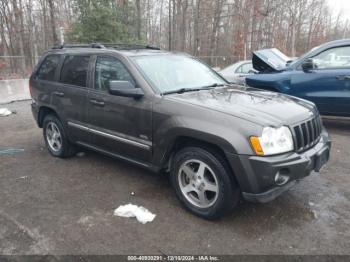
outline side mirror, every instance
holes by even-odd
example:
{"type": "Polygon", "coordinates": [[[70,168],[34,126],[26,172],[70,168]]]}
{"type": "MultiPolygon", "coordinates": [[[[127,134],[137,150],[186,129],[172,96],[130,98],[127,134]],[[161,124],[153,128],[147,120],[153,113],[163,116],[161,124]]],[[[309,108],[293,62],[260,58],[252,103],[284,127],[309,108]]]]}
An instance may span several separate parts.
{"type": "Polygon", "coordinates": [[[137,98],[141,98],[144,94],[141,88],[136,88],[131,82],[127,81],[109,81],[109,93],[116,96],[130,97],[137,98]]]}
{"type": "Polygon", "coordinates": [[[309,72],[313,70],[314,68],[315,70],[315,65],[312,59],[306,59],[301,66],[302,66],[303,71],[305,72],[309,72]]]}

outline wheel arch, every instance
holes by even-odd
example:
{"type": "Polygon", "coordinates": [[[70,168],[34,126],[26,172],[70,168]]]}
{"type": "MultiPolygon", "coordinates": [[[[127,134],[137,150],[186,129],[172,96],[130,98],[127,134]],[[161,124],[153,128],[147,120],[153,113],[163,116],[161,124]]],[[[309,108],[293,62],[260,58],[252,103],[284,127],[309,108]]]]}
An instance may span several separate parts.
{"type": "Polygon", "coordinates": [[[59,118],[59,117],[55,110],[49,107],[45,106],[41,106],[38,113],[38,125],[41,129],[43,126],[44,119],[47,115],[52,114],[59,118]]]}
{"type": "Polygon", "coordinates": [[[226,148],[222,144],[218,144],[217,141],[203,139],[187,135],[178,135],[173,141],[166,152],[163,159],[162,164],[162,170],[170,171],[173,159],[176,153],[180,150],[187,147],[198,147],[208,151],[215,155],[219,155],[220,160],[224,161],[233,176],[234,182],[239,185],[236,175],[235,171],[228,160],[226,153],[226,148]]]}

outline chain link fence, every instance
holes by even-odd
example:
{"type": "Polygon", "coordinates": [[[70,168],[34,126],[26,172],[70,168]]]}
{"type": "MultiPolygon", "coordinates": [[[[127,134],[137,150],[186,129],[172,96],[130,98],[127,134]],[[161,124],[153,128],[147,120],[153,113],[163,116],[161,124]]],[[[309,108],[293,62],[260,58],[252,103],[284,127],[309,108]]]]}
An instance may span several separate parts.
{"type": "Polygon", "coordinates": [[[30,75],[32,71],[34,66],[37,62],[39,59],[39,57],[31,58],[26,57],[22,56],[0,56],[0,80],[11,79],[28,78],[30,75]]]}

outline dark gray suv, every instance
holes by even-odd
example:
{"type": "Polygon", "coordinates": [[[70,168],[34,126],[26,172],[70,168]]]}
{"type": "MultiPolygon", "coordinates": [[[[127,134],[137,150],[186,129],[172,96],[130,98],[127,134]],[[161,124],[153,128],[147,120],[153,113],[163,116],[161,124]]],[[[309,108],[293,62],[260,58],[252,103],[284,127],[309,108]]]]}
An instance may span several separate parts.
{"type": "Polygon", "coordinates": [[[62,46],[54,48],[44,55],[30,78],[33,114],[43,133],[49,152],[55,157],[67,157],[72,155],[79,146],[130,162],[157,172],[162,171],[168,172],[177,196],[187,209],[202,217],[210,219],[223,215],[237,205],[241,196],[248,201],[263,202],[270,201],[313,171],[318,172],[328,160],[331,144],[328,134],[322,125],[319,113],[313,103],[293,97],[251,88],[231,85],[213,70],[196,59],[186,54],[172,53],[145,46],[107,45],[93,44],[77,46],[62,46]]]}

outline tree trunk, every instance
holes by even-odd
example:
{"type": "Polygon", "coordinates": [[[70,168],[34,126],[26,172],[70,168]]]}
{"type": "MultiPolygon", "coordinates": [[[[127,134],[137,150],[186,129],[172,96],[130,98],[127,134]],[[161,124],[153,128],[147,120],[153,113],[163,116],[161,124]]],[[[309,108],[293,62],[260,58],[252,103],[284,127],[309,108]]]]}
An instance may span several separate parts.
{"type": "Polygon", "coordinates": [[[199,50],[199,26],[200,10],[200,6],[201,0],[196,0],[195,10],[194,25],[194,39],[193,50],[193,54],[196,56],[198,56],[199,50]]]}
{"type": "Polygon", "coordinates": [[[140,0],[136,0],[136,7],[137,19],[136,17],[137,21],[137,38],[140,42],[141,38],[141,7],[140,0]]]}
{"type": "MultiPolygon", "coordinates": [[[[26,73],[25,72],[26,65],[24,49],[23,32],[21,29],[21,14],[22,10],[19,9],[17,4],[17,0],[13,0],[13,7],[15,18],[15,23],[16,37],[18,41],[19,52],[21,57],[20,60],[22,74],[26,73]]],[[[23,21],[22,24],[23,26],[23,21]]]]}
{"type": "Polygon", "coordinates": [[[212,31],[210,37],[210,43],[209,47],[210,55],[210,62],[212,65],[213,61],[213,57],[215,53],[215,46],[217,35],[218,30],[220,21],[220,17],[222,8],[222,0],[219,0],[215,1],[214,15],[212,31]]]}
{"type": "Polygon", "coordinates": [[[51,27],[53,40],[53,44],[55,45],[59,44],[59,43],[56,30],[56,24],[55,13],[53,0],[48,0],[50,16],[51,27]]]}
{"type": "Polygon", "coordinates": [[[182,17],[180,33],[181,39],[181,45],[180,49],[181,51],[185,51],[186,43],[186,19],[188,4],[187,0],[183,0],[182,5],[182,17]]]}
{"type": "Polygon", "coordinates": [[[169,3],[168,12],[169,10],[168,15],[168,20],[169,18],[168,27],[168,42],[169,40],[168,47],[169,51],[173,50],[172,49],[172,19],[171,12],[172,14],[171,9],[171,0],[169,0],[168,5],[169,3]]]}

